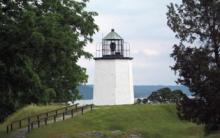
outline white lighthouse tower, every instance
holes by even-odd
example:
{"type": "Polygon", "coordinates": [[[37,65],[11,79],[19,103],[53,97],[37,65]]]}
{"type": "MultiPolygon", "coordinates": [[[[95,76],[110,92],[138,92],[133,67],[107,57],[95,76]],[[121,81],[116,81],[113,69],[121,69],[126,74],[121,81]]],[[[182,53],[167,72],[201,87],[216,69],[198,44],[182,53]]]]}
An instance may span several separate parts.
{"type": "Polygon", "coordinates": [[[112,29],[110,33],[106,36],[103,38],[101,48],[97,49],[98,54],[96,55],[99,55],[94,58],[95,60],[95,78],[94,82],[93,103],[96,105],[114,105],[129,104],[133,104],[134,102],[133,82],[132,67],[132,57],[130,57],[130,49],[128,45],[124,43],[124,39],[120,36],[112,29]]]}

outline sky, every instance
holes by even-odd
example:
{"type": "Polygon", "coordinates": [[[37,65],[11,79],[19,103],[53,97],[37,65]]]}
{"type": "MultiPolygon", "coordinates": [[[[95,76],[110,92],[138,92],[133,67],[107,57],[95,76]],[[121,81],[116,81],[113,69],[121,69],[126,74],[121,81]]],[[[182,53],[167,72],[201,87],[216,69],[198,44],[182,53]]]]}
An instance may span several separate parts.
{"type": "MultiPolygon", "coordinates": [[[[95,18],[95,22],[99,27],[99,31],[93,37],[94,41],[86,46],[85,50],[95,55],[96,50],[96,46],[101,42],[102,38],[110,32],[113,27],[117,33],[124,38],[126,42],[130,43],[131,47],[131,55],[134,59],[133,60],[133,80],[135,85],[176,85],[175,81],[177,78],[174,73],[170,68],[174,63],[173,59],[169,56],[172,52],[172,46],[179,41],[175,37],[175,35],[166,24],[167,21],[166,16],[167,8],[166,6],[171,2],[177,3],[178,0],[90,0],[87,6],[89,11],[96,11],[99,15],[95,18]]],[[[95,63],[93,59],[88,60],[88,59],[81,58],[78,63],[78,64],[87,69],[87,73],[89,76],[88,80],[88,84],[93,84],[94,78],[94,67],[95,63]]]]}

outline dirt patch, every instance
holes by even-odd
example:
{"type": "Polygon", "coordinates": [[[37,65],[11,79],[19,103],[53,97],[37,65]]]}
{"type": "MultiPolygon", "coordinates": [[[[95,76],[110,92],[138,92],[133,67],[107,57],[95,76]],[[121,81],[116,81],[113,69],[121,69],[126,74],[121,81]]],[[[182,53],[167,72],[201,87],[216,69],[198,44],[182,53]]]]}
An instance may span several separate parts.
{"type": "Polygon", "coordinates": [[[80,136],[86,137],[90,138],[88,137],[101,138],[110,138],[103,133],[104,132],[98,131],[91,131],[89,132],[85,132],[80,134],[80,136]]]}
{"type": "Polygon", "coordinates": [[[15,131],[10,134],[10,138],[26,138],[27,129],[25,128],[21,129],[15,131]]]}
{"type": "Polygon", "coordinates": [[[144,137],[140,134],[131,134],[126,137],[128,138],[142,138],[144,137]]]}

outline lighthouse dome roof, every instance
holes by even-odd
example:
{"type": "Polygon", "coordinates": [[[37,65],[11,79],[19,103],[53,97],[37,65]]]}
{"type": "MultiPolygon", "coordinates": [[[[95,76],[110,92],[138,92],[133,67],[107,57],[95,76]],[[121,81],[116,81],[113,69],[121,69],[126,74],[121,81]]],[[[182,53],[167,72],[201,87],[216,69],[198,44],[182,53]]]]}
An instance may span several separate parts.
{"type": "Polygon", "coordinates": [[[123,38],[118,34],[113,30],[115,29],[112,29],[111,32],[106,35],[103,39],[106,40],[122,40],[123,38]]]}

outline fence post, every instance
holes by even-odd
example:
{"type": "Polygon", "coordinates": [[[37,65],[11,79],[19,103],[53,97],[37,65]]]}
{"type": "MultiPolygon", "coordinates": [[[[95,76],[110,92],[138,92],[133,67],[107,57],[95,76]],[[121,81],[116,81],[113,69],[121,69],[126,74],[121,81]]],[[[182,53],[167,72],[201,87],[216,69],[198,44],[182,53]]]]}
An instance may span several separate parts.
{"type": "Polygon", "coordinates": [[[54,124],[56,121],[56,113],[54,116],[54,124]]]}
{"type": "Polygon", "coordinates": [[[13,129],[13,123],[11,123],[10,128],[11,126],[11,132],[13,129]]]}
{"type": "Polygon", "coordinates": [[[91,104],[91,112],[93,109],[93,104],[91,104]]]}
{"type": "Polygon", "coordinates": [[[8,135],[9,132],[9,128],[8,124],[6,130],[8,135]]]}
{"type": "Polygon", "coordinates": [[[31,129],[33,129],[33,122],[31,122],[31,129]]]}
{"type": "Polygon", "coordinates": [[[43,119],[45,120],[45,125],[47,125],[47,118],[43,119]]]}
{"type": "Polygon", "coordinates": [[[63,112],[63,120],[65,120],[65,112],[63,112]]]}
{"type": "Polygon", "coordinates": [[[77,113],[77,103],[75,106],[76,111],[77,113]]]}
{"type": "Polygon", "coordinates": [[[19,122],[19,126],[21,129],[21,119],[19,122]]]}
{"type": "Polygon", "coordinates": [[[28,117],[28,132],[30,132],[30,117],[28,117]]]}
{"type": "Polygon", "coordinates": [[[73,108],[71,111],[71,116],[73,119],[73,108]]]}
{"type": "Polygon", "coordinates": [[[40,121],[39,116],[38,114],[37,119],[38,129],[40,126],[40,121]]]}
{"type": "Polygon", "coordinates": [[[82,105],[81,110],[82,116],[83,114],[83,107],[82,105]]]}

